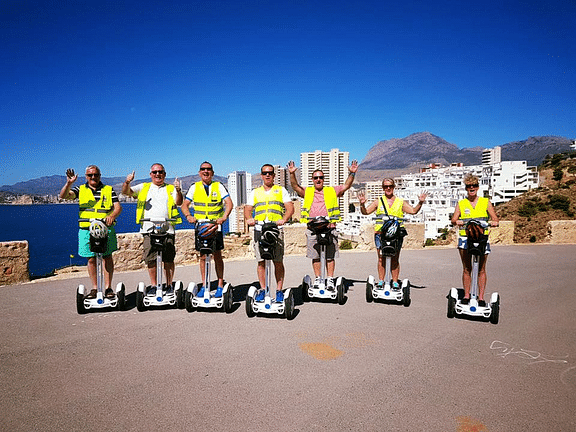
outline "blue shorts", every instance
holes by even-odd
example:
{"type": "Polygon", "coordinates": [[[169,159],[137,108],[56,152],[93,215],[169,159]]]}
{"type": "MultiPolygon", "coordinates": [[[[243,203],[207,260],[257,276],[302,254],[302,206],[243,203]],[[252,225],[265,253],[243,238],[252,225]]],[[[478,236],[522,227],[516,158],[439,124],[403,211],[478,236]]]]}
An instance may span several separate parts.
{"type": "MultiPolygon", "coordinates": [[[[467,249],[467,237],[463,236],[458,238],[458,249],[467,249]]],[[[490,254],[491,250],[489,241],[488,240],[486,244],[485,255],[486,255],[490,254]]]]}
{"type": "MultiPolygon", "coordinates": [[[[90,237],[89,230],[85,229],[79,229],[78,236],[78,252],[79,256],[86,258],[94,257],[96,255],[90,249],[90,237]]],[[[114,251],[118,250],[116,233],[114,227],[109,227],[108,240],[107,245],[107,249],[103,256],[107,256],[111,255],[114,251]]]]}

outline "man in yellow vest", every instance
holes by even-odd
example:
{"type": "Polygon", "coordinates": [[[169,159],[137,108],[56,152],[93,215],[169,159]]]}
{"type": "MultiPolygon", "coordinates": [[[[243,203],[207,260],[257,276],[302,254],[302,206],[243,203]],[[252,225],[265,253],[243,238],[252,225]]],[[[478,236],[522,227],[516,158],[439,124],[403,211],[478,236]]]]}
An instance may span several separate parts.
{"type": "MultiPolygon", "coordinates": [[[[220,228],[228,218],[233,208],[233,203],[225,187],[219,182],[213,182],[214,173],[212,164],[205,161],[200,165],[199,174],[201,181],[192,184],[186,196],[182,205],[182,211],[189,223],[194,224],[198,221],[209,220],[213,225],[208,232],[217,230],[216,236],[215,249],[213,255],[216,272],[218,279],[218,286],[215,297],[221,297],[222,295],[224,280],[224,265],[221,252],[224,247],[223,234],[220,228]],[[192,209],[189,208],[192,203],[192,209]]],[[[205,269],[206,255],[201,255],[199,264],[202,280],[205,280],[205,269]]],[[[204,294],[204,287],[202,287],[197,294],[201,298],[204,294]]]]}
{"type": "MultiPolygon", "coordinates": [[[[325,175],[323,171],[318,169],[312,173],[313,186],[304,188],[298,184],[295,174],[297,170],[293,161],[289,162],[288,167],[292,187],[299,196],[304,199],[301,222],[305,223],[319,216],[323,216],[329,219],[332,232],[333,244],[328,246],[326,252],[327,288],[334,289],[334,282],[335,260],[338,256],[338,240],[335,226],[337,221],[341,221],[338,200],[352,186],[358,167],[358,162],[354,159],[348,168],[349,174],[344,184],[340,186],[324,186],[325,175]]],[[[315,286],[320,282],[321,268],[319,250],[316,237],[311,231],[307,229],[307,257],[312,259],[312,265],[316,277],[315,286]]]]}
{"type": "Polygon", "coordinates": [[[168,224],[167,236],[164,250],[162,256],[167,288],[172,286],[175,268],[174,260],[176,252],[175,247],[175,225],[182,222],[177,208],[184,202],[179,179],[175,178],[173,185],[165,183],[166,173],[163,164],[155,163],[150,167],[150,174],[151,182],[143,183],[130,187],[131,182],[135,179],[135,171],[127,176],[122,188],[122,194],[138,199],[136,214],[136,223],[140,225],[140,233],[144,236],[143,247],[143,258],[147,265],[152,288],[157,286],[157,272],[156,265],[157,252],[151,249],[150,233],[154,225],[151,221],[161,219],[176,219],[168,224]]]}
{"type": "MultiPolygon", "coordinates": [[[[274,180],[275,174],[273,165],[266,164],[261,167],[261,175],[264,185],[251,191],[248,197],[247,203],[244,208],[244,216],[248,226],[253,226],[258,222],[273,222],[280,226],[284,225],[292,216],[294,212],[294,206],[287,191],[284,187],[274,184],[274,180]]],[[[283,292],[282,292],[285,270],[283,262],[284,250],[283,232],[281,230],[279,240],[274,251],[274,258],[275,276],[277,284],[276,301],[283,301],[283,292]]],[[[254,245],[255,255],[258,262],[257,273],[261,288],[264,288],[266,283],[265,274],[265,260],[261,258],[258,243],[261,231],[254,230],[254,245]]],[[[263,300],[264,291],[260,291],[255,300],[263,300]]]]}
{"type": "Polygon", "coordinates": [[[73,183],[77,180],[78,176],[73,169],[68,169],[66,173],[67,178],[66,183],[61,190],[59,195],[61,199],[72,200],[79,198],[79,255],[88,259],[88,271],[93,287],[86,298],[96,298],[97,292],[97,274],[95,254],[90,249],[90,235],[89,230],[91,219],[101,219],[109,227],[107,246],[107,251],[103,254],[105,279],[105,288],[104,295],[108,298],[114,298],[115,294],[111,286],[114,269],[112,253],[117,250],[117,240],[114,225],[116,219],[122,210],[115,191],[110,186],[104,185],[101,181],[101,171],[96,165],[90,165],[85,169],[86,184],[72,188],[73,183]]]}

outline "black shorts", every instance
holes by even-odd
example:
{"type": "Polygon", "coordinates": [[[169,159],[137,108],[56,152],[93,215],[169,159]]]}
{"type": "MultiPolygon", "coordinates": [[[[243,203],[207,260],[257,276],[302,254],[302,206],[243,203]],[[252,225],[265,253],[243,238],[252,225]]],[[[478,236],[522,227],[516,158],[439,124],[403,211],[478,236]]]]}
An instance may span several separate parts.
{"type": "MultiPolygon", "coordinates": [[[[175,254],[176,256],[175,243],[175,234],[167,234],[164,250],[162,253],[162,261],[168,263],[174,262],[175,254]]],[[[156,261],[157,253],[156,251],[152,250],[149,234],[143,234],[143,259],[147,264],[156,261]]]]}

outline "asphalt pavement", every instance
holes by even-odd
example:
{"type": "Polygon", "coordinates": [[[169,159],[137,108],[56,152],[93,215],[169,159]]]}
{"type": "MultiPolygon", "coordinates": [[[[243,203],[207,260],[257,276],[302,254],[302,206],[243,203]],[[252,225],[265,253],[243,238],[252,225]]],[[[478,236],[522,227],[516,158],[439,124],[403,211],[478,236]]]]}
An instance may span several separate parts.
{"type": "MultiPolygon", "coordinates": [[[[446,317],[448,289],[461,286],[461,267],[456,249],[404,250],[401,255],[401,277],[412,283],[412,305],[365,302],[365,279],[376,271],[376,254],[342,251],[336,265],[337,274],[344,277],[348,286],[346,304],[316,301],[302,304],[299,286],[304,275],[312,272],[309,260],[302,256],[286,256],[286,287],[296,288],[296,314],[293,320],[268,315],[248,318],[244,308],[246,291],[256,280],[255,260],[226,262],[226,278],[234,287],[235,308],[232,313],[170,309],[136,311],[134,290],[140,280],[147,281],[147,271],[116,273],[115,282],[124,281],[128,294],[128,310],[76,314],[75,288],[88,280],[84,277],[59,280],[48,279],[0,288],[0,429],[7,431],[138,431],[320,431],[520,431],[576,431],[576,290],[576,245],[494,246],[488,262],[488,292],[498,291],[501,297],[500,322],[496,325],[477,319],[446,317]]],[[[178,267],[175,276],[186,284],[200,280],[198,266],[178,267]]]]}

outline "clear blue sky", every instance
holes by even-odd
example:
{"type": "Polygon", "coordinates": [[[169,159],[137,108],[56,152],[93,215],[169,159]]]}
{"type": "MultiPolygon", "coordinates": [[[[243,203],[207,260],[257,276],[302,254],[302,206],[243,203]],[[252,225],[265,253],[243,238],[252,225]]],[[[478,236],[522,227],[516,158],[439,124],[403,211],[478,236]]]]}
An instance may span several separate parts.
{"type": "Polygon", "coordinates": [[[211,160],[218,175],[235,170],[256,172],[264,162],[284,164],[290,159],[299,160],[299,152],[337,148],[360,160],[377,141],[428,131],[460,147],[490,147],[538,135],[557,135],[576,139],[576,4],[573,0],[531,1],[407,1],[403,2],[301,1],[54,1],[1,0],[0,5],[0,139],[2,147],[0,186],[51,174],[64,174],[67,166],[82,171],[87,164],[99,164],[105,176],[123,176],[135,169],[137,178],[146,177],[151,162],[164,162],[170,176],[195,174],[202,160],[211,160]]]}

